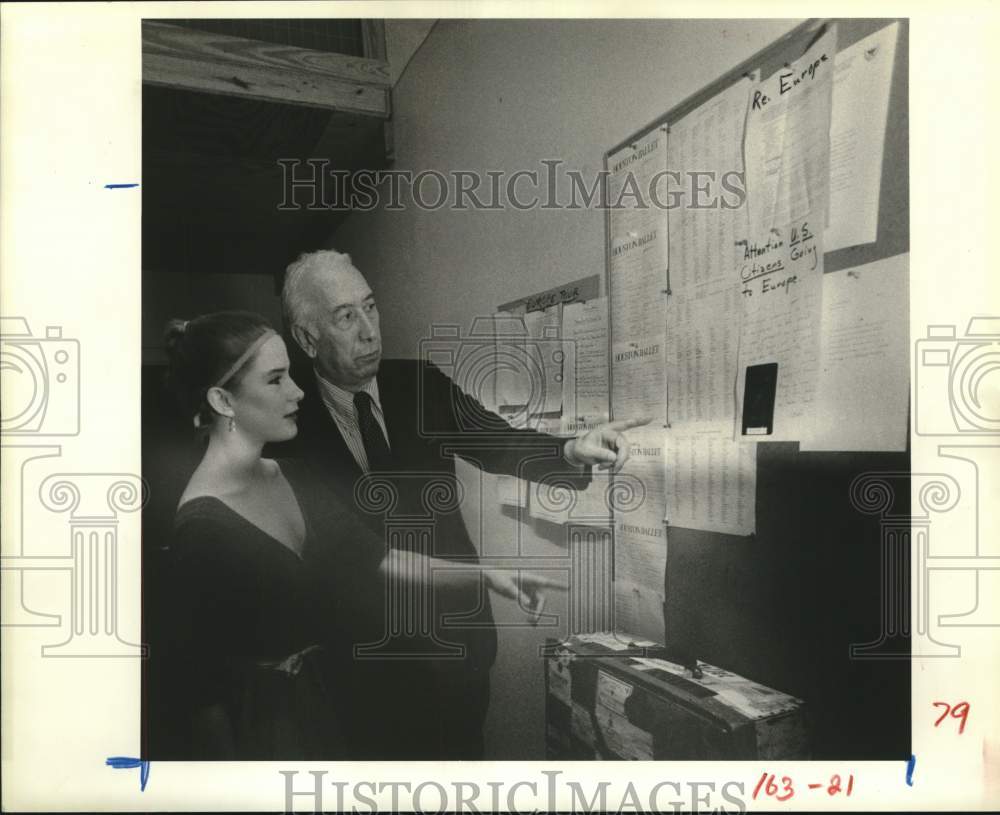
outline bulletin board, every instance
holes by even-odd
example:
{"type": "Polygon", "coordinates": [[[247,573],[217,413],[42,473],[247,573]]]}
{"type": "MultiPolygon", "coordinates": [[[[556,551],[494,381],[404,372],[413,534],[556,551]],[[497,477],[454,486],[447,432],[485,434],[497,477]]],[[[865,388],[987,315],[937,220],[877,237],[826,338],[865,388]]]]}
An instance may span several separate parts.
{"type": "MultiPolygon", "coordinates": [[[[600,297],[600,276],[595,274],[506,302],[497,307],[495,315],[509,315],[522,321],[528,315],[538,316],[549,313],[553,316],[553,325],[543,327],[547,336],[534,338],[533,347],[520,349],[513,345],[505,349],[504,335],[515,341],[527,328],[523,323],[517,327],[496,325],[497,351],[501,356],[506,349],[513,366],[504,366],[499,356],[497,365],[498,377],[495,383],[495,401],[498,412],[512,424],[523,427],[528,423],[557,432],[564,412],[561,393],[567,365],[573,361],[563,359],[564,320],[566,307],[598,301],[600,297]],[[500,381],[505,367],[514,368],[508,372],[520,383],[519,391],[523,398],[510,398],[502,392],[500,381]],[[554,389],[561,391],[558,405],[546,405],[545,392],[554,389]],[[547,371],[549,361],[555,363],[552,371],[547,371]]],[[[524,340],[533,340],[529,335],[524,340]]]]}
{"type": "MultiPolygon", "coordinates": [[[[595,274],[503,303],[495,311],[496,365],[494,403],[497,411],[512,427],[540,430],[556,436],[571,437],[607,421],[608,409],[606,344],[607,340],[606,299],[601,296],[601,277],[595,274]],[[553,391],[559,398],[556,402],[548,398],[553,391]]],[[[532,483],[511,475],[497,476],[499,504],[510,509],[518,520],[563,526],[567,524],[602,528],[610,551],[610,514],[605,496],[609,481],[607,474],[597,474],[586,489],[578,491],[556,479],[550,483],[532,483]]]]}
{"type": "MultiPolygon", "coordinates": [[[[663,591],[664,639],[668,654],[687,665],[699,658],[805,700],[811,721],[813,759],[906,759],[910,753],[909,593],[903,592],[899,608],[887,609],[884,582],[889,558],[897,576],[909,586],[908,546],[891,551],[886,531],[891,519],[910,517],[910,446],[899,452],[803,452],[795,441],[761,441],[756,444],[754,533],[738,535],[665,524],[666,550],[663,591]],[[861,511],[852,500],[852,486],[868,472],[889,481],[892,504],[879,511],[861,511]]],[[[800,58],[829,25],[836,24],[838,52],[897,21],[898,25],[883,147],[876,240],[823,253],[824,275],[909,252],[908,83],[908,20],[840,19],[807,21],[606,152],[606,170],[625,149],[642,150],[682,118],[746,77],[766,77],[800,58]]],[[[611,213],[606,216],[608,301],[614,302],[616,280],[612,274],[611,213]]],[[[904,316],[909,310],[906,296],[895,305],[904,316]]],[[[670,280],[664,276],[664,296],[669,296],[670,280]]],[[[609,354],[621,353],[609,340],[609,354]]],[[[908,427],[908,415],[897,418],[908,427]]]]}

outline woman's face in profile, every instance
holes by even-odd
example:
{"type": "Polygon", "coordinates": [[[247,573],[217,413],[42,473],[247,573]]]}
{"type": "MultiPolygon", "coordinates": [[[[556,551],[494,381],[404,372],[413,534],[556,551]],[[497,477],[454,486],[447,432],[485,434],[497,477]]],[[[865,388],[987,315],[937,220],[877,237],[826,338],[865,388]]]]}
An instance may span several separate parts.
{"type": "Polygon", "coordinates": [[[304,394],[289,375],[289,362],[284,342],[281,337],[275,334],[262,345],[247,367],[235,388],[230,391],[236,426],[244,433],[264,442],[275,442],[289,440],[297,434],[296,418],[298,405],[304,394]]]}

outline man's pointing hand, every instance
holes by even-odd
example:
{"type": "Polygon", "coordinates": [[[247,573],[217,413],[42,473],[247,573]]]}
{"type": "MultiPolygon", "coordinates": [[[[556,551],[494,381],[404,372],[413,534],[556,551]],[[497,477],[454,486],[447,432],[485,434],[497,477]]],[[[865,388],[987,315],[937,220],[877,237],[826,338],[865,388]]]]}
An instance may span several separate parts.
{"type": "Polygon", "coordinates": [[[638,418],[609,422],[591,430],[582,436],[568,440],[564,449],[567,461],[578,465],[587,466],[597,465],[602,469],[610,469],[615,473],[619,472],[629,457],[629,443],[624,431],[645,425],[651,421],[651,417],[638,418]]]}

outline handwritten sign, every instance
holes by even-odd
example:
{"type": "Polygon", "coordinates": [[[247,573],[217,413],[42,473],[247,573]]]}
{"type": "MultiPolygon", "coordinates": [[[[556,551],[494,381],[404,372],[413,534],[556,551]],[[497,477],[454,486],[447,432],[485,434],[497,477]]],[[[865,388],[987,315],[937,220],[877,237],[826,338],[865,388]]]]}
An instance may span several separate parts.
{"type": "Polygon", "coordinates": [[[790,225],[787,240],[782,230],[772,228],[766,241],[762,243],[746,240],[739,241],[738,245],[743,247],[743,262],[740,267],[741,293],[743,297],[787,295],[808,275],[816,272],[820,259],[815,236],[807,219],[790,225]]]}
{"type": "Polygon", "coordinates": [[[520,314],[537,311],[542,311],[555,305],[589,301],[599,297],[599,279],[597,274],[589,277],[581,279],[509,302],[499,306],[498,311],[520,314]]]}
{"type": "MultiPolygon", "coordinates": [[[[823,52],[799,71],[786,69],[777,75],[778,94],[779,98],[790,92],[804,82],[815,79],[817,74],[817,70],[822,64],[830,60],[828,53],[823,52]]],[[[756,111],[764,108],[773,99],[764,90],[758,89],[754,91],[751,103],[751,109],[756,111]]]]}

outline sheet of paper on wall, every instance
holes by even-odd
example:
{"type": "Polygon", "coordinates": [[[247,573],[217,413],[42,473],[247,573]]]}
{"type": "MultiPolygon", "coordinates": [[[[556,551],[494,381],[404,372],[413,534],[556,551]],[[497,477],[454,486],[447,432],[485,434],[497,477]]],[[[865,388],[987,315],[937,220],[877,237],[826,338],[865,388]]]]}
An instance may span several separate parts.
{"type": "Polygon", "coordinates": [[[664,334],[660,333],[613,343],[611,359],[611,404],[615,420],[649,417],[652,423],[661,427],[666,424],[666,378],[664,334]]]}
{"type": "Polygon", "coordinates": [[[528,504],[528,491],[530,482],[512,475],[498,474],[496,480],[497,501],[502,505],[525,508],[528,504]]]}
{"type": "Polygon", "coordinates": [[[802,450],[881,451],[904,451],[909,436],[907,413],[909,394],[908,285],[909,254],[900,255],[824,275],[823,310],[821,324],[821,358],[812,432],[799,443],[802,450]]]}
{"type": "Polygon", "coordinates": [[[561,416],[535,416],[530,418],[529,426],[533,429],[539,432],[555,436],[562,435],[562,420],[561,416]]]}
{"type": "Polygon", "coordinates": [[[824,244],[826,252],[877,240],[879,202],[884,142],[898,29],[898,23],[894,22],[841,51],[835,58],[830,135],[830,202],[824,244]]]}
{"type": "Polygon", "coordinates": [[[827,24],[827,29],[799,59],[757,83],[751,90],[746,125],[744,155],[751,239],[758,243],[766,241],[772,228],[780,228],[815,214],[823,207],[824,220],[815,222],[813,232],[819,234],[825,224],[825,212],[829,183],[829,139],[834,63],[837,47],[836,24],[827,24]]]}
{"type": "MultiPolygon", "coordinates": [[[[811,261],[791,261],[786,251],[784,268],[777,276],[767,275],[745,285],[752,286],[754,301],[744,300],[736,386],[736,436],[745,442],[764,441],[798,441],[809,433],[814,408],[819,356],[819,328],[822,298],[822,262],[817,239],[811,246],[817,250],[811,261]],[[777,281],[775,288],[765,288],[772,279],[777,281]]],[[[781,235],[797,235],[795,228],[781,235]]],[[[802,228],[808,229],[808,222],[803,222],[802,228]]]]}
{"type": "Polygon", "coordinates": [[[615,529],[615,579],[649,587],[658,591],[662,595],[667,554],[665,523],[661,520],[656,523],[655,535],[647,530],[637,533],[631,532],[635,525],[624,521],[617,521],[615,529]]]}
{"type": "Polygon", "coordinates": [[[565,355],[563,369],[563,417],[567,429],[573,429],[581,423],[607,420],[609,405],[608,374],[608,304],[606,298],[596,298],[589,301],[565,305],[563,309],[563,347],[565,355]]]}
{"type": "Polygon", "coordinates": [[[736,436],[745,440],[796,441],[807,433],[815,396],[818,360],[823,268],[823,228],[826,218],[826,190],[829,177],[829,125],[836,26],[830,26],[801,59],[759,83],[751,92],[745,148],[749,218],[749,236],[737,242],[742,253],[736,283],[743,298],[736,387],[736,436]]]}
{"type": "Polygon", "coordinates": [[[665,640],[664,611],[664,594],[647,587],[616,580],[614,586],[614,599],[615,607],[614,630],[621,639],[634,639],[641,637],[658,644],[663,644],[665,640]]]}
{"type": "Polygon", "coordinates": [[[702,284],[715,282],[729,275],[735,262],[734,243],[745,231],[745,193],[743,181],[743,144],[751,82],[745,78],[731,85],[671,125],[668,148],[668,166],[681,180],[667,176],[658,186],[658,198],[676,203],[668,222],[670,284],[671,296],[676,296],[678,289],[692,291],[702,284]]]}
{"type": "Polygon", "coordinates": [[[562,388],[561,409],[561,426],[568,426],[576,422],[586,422],[586,417],[577,415],[577,342],[571,335],[575,321],[574,315],[582,304],[575,303],[562,306],[562,365],[561,384],[562,388]]]}
{"type": "Polygon", "coordinates": [[[674,427],[668,432],[666,465],[667,501],[666,517],[670,526],[690,528],[735,535],[749,535],[755,532],[756,463],[756,445],[743,444],[732,438],[730,422],[718,422],[715,427],[703,423],[697,431],[678,432],[674,427]]]}
{"type": "Polygon", "coordinates": [[[644,235],[654,240],[646,241],[659,257],[657,265],[664,270],[667,259],[666,235],[660,233],[665,230],[667,208],[663,206],[649,206],[651,185],[656,185],[663,173],[668,170],[667,159],[668,134],[665,128],[655,128],[607,158],[609,174],[607,187],[612,243],[624,241],[630,234],[633,238],[644,235]]]}
{"type": "MultiPolygon", "coordinates": [[[[530,485],[532,499],[530,503],[532,516],[558,523],[574,523],[592,525],[609,526],[612,520],[611,507],[611,480],[609,471],[593,467],[591,471],[591,483],[583,490],[576,490],[572,496],[564,496],[541,485],[530,485]]],[[[559,419],[547,418],[540,420],[535,429],[566,438],[582,435],[606,422],[607,416],[599,416],[584,420],[577,420],[564,414],[559,419]]]]}
{"type": "Polygon", "coordinates": [[[497,346],[495,342],[498,318],[495,314],[473,317],[469,332],[463,337],[456,326],[446,326],[435,329],[433,342],[425,349],[428,361],[446,370],[454,383],[465,393],[476,400],[487,410],[497,414],[499,407],[496,401],[496,364],[497,346]]]}
{"type": "Polygon", "coordinates": [[[666,372],[664,363],[668,250],[666,208],[639,205],[649,202],[649,189],[654,174],[666,171],[666,132],[656,129],[608,158],[610,177],[608,181],[611,229],[610,239],[609,286],[612,354],[612,378],[611,409],[616,419],[651,415],[658,424],[666,424],[666,372]]]}
{"type": "Polygon", "coordinates": [[[506,312],[497,312],[494,316],[496,345],[495,402],[501,415],[515,427],[524,427],[527,422],[527,407],[531,393],[532,384],[527,363],[527,333],[522,316],[506,312]]]}
{"type": "Polygon", "coordinates": [[[637,534],[627,531],[630,525],[618,521],[615,530],[614,562],[615,566],[614,590],[615,610],[615,631],[645,637],[657,643],[664,643],[664,626],[663,613],[665,572],[667,555],[666,532],[661,521],[656,528],[658,537],[651,537],[645,532],[637,534]]]}
{"type": "Polygon", "coordinates": [[[613,478],[609,471],[593,468],[590,483],[586,489],[578,492],[576,505],[571,520],[576,523],[581,523],[610,526],[613,520],[611,507],[613,483],[613,478]]]}
{"type": "Polygon", "coordinates": [[[617,380],[612,397],[612,409],[618,419],[636,410],[655,416],[661,425],[666,421],[665,373],[663,360],[668,254],[667,208],[652,205],[650,191],[655,175],[666,171],[666,132],[655,129],[609,158],[610,251],[609,272],[611,342],[621,352],[640,351],[653,356],[618,358],[629,364],[620,376],[614,371],[617,380]],[[625,378],[634,374],[639,378],[620,390],[625,378]]]}
{"type": "Polygon", "coordinates": [[[747,213],[741,176],[743,169],[743,140],[751,80],[743,78],[671,125],[668,147],[668,164],[683,179],[681,206],[671,210],[669,222],[670,261],[669,266],[670,291],[666,309],[667,386],[670,423],[735,421],[734,387],[742,303],[740,293],[732,286],[737,264],[736,240],[747,234],[747,213]],[[704,181],[708,173],[708,196],[695,191],[693,180],[704,181]]]}
{"type": "Polygon", "coordinates": [[[529,413],[553,413],[561,411],[563,391],[562,381],[563,355],[561,336],[561,305],[557,304],[540,311],[530,311],[523,316],[527,335],[527,352],[531,364],[530,369],[533,389],[529,402],[529,413]]]}
{"type": "Polygon", "coordinates": [[[611,353],[611,410],[615,420],[648,417],[655,424],[663,426],[667,421],[666,361],[665,333],[663,329],[651,334],[630,334],[627,326],[614,323],[611,353]]]}
{"type": "Polygon", "coordinates": [[[569,510],[575,502],[575,491],[571,488],[557,482],[530,482],[528,486],[530,491],[529,512],[531,517],[546,520],[553,523],[563,523],[568,520],[569,510]]]}
{"type": "Polygon", "coordinates": [[[610,476],[607,471],[601,471],[594,468],[589,486],[583,490],[574,490],[564,485],[543,483],[527,482],[530,493],[529,512],[532,517],[559,524],[568,523],[609,527],[612,522],[609,500],[610,476]]]}
{"type": "Polygon", "coordinates": [[[667,382],[669,422],[672,426],[705,423],[728,422],[728,437],[733,438],[735,415],[734,385],[737,373],[737,359],[742,307],[740,292],[731,284],[731,276],[728,281],[702,284],[692,293],[683,292],[669,298],[667,313],[667,382]]]}
{"type": "Polygon", "coordinates": [[[657,539],[662,539],[662,523],[665,516],[666,502],[665,464],[666,456],[666,431],[661,427],[649,425],[630,429],[626,432],[629,443],[629,457],[623,468],[616,474],[613,495],[613,507],[617,524],[625,524],[624,531],[657,539]]]}
{"type": "Polygon", "coordinates": [[[650,334],[662,329],[662,311],[657,308],[667,286],[668,244],[668,211],[666,206],[658,206],[650,192],[667,170],[667,133],[663,130],[655,129],[609,158],[608,198],[610,227],[610,281],[612,324],[625,317],[633,333],[650,334]]]}
{"type": "Polygon", "coordinates": [[[665,508],[665,431],[661,426],[629,429],[630,457],[624,468],[614,478],[611,501],[615,519],[615,582],[616,630],[643,635],[657,642],[663,642],[663,586],[667,553],[666,528],[663,520],[665,508]]]}
{"type": "Polygon", "coordinates": [[[666,302],[665,285],[656,290],[651,290],[640,277],[633,261],[640,261],[639,256],[616,263],[612,260],[611,308],[610,318],[613,344],[632,341],[637,337],[653,337],[662,338],[665,328],[665,314],[666,302]]]}

